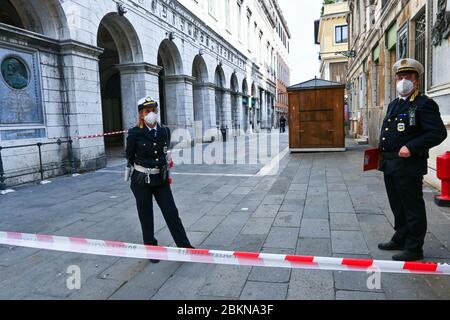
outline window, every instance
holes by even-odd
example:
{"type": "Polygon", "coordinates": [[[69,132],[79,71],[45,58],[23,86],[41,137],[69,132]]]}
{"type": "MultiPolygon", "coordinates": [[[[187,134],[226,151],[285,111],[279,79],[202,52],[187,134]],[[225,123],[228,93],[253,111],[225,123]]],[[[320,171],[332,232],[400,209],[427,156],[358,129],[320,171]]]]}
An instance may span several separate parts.
{"type": "MultiPolygon", "coordinates": [[[[415,59],[422,63],[422,65],[426,66],[426,54],[425,56],[426,50],[426,15],[424,11],[415,21],[416,28],[415,35],[415,59]]],[[[424,75],[421,75],[420,82],[420,89],[423,94],[425,91],[425,79],[424,75]]]]}
{"type": "Polygon", "coordinates": [[[242,40],[242,7],[238,2],[237,7],[237,29],[238,39],[241,40],[242,40]]]}
{"type": "Polygon", "coordinates": [[[217,16],[217,0],[208,0],[208,11],[210,15],[216,18],[217,16]]]}
{"type": "Polygon", "coordinates": [[[347,43],[348,41],[348,25],[344,25],[340,26],[336,26],[335,29],[335,42],[336,44],[347,43]]]}
{"type": "Polygon", "coordinates": [[[398,42],[397,40],[398,45],[397,60],[403,59],[408,57],[408,25],[406,25],[399,31],[398,36],[398,42]]]}
{"type": "Polygon", "coordinates": [[[247,17],[247,33],[246,40],[248,48],[250,49],[251,45],[250,44],[250,40],[251,34],[250,36],[251,30],[251,22],[250,17],[247,17]]]}
{"type": "Polygon", "coordinates": [[[225,0],[225,19],[226,27],[229,31],[230,29],[230,0],[225,0]]]}

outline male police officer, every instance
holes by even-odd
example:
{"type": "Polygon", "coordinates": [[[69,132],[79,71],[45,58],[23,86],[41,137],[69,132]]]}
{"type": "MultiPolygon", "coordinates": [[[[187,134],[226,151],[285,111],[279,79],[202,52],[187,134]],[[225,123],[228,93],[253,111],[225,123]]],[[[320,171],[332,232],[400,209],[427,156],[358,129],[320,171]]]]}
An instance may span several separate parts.
{"type": "Polygon", "coordinates": [[[381,163],[379,170],[384,172],[385,183],[391,207],[395,217],[395,234],[390,242],[378,245],[380,250],[394,251],[398,250],[403,252],[392,257],[394,261],[415,261],[423,259],[423,248],[427,227],[426,209],[423,197],[423,176],[427,174],[429,153],[430,149],[442,143],[447,137],[447,131],[440,115],[439,106],[431,99],[419,93],[420,76],[425,71],[421,63],[413,59],[402,59],[395,64],[393,70],[396,75],[397,89],[399,97],[390,104],[383,125],[380,139],[381,163]]]}

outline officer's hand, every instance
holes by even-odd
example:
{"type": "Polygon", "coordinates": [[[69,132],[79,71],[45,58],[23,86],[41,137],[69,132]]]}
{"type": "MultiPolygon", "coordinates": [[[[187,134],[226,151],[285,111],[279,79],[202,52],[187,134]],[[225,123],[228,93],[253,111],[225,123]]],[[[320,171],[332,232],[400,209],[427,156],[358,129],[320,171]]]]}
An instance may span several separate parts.
{"type": "Polygon", "coordinates": [[[405,146],[400,150],[399,155],[402,158],[407,158],[411,157],[411,153],[409,149],[405,146]]]}

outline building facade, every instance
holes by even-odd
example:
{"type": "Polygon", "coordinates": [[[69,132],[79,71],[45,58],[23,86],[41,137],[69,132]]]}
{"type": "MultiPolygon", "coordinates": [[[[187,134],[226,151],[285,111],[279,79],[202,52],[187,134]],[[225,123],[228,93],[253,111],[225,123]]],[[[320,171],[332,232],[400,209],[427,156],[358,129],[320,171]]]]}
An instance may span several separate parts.
{"type": "MultiPolygon", "coordinates": [[[[449,22],[450,12],[449,0],[419,0],[415,1],[401,0],[350,0],[349,24],[350,28],[350,49],[355,51],[356,56],[350,60],[347,82],[350,88],[350,111],[358,121],[353,129],[355,134],[361,137],[367,137],[371,145],[378,145],[381,126],[387,110],[389,103],[397,97],[395,81],[395,76],[392,72],[392,65],[400,59],[408,57],[418,60],[424,65],[426,71],[422,79],[421,91],[435,100],[440,106],[444,123],[449,124],[450,118],[450,46],[449,42],[450,28],[449,22]]],[[[436,177],[436,157],[448,150],[450,142],[448,139],[443,145],[432,150],[429,162],[430,173],[426,180],[436,186],[440,185],[436,177]]]]}
{"type": "MultiPolygon", "coordinates": [[[[349,9],[347,0],[337,0],[332,3],[324,4],[321,18],[315,22],[315,44],[320,45],[320,52],[319,54],[321,79],[345,84],[347,75],[349,57],[348,34],[348,25],[347,20],[349,9]]],[[[350,127],[354,125],[353,119],[349,117],[348,107],[346,98],[345,107],[345,122],[346,132],[349,133],[350,127]]],[[[347,93],[344,95],[347,97],[347,93]]]]}
{"type": "Polygon", "coordinates": [[[316,44],[320,45],[320,70],[321,78],[325,80],[344,83],[346,79],[348,60],[346,56],[348,49],[348,30],[347,17],[349,9],[347,1],[338,0],[334,3],[324,5],[324,10],[321,19],[315,23],[319,26],[316,29],[316,44]]]}
{"type": "MultiPolygon", "coordinates": [[[[0,2],[0,60],[2,69],[0,119],[0,144],[4,147],[21,144],[46,143],[58,138],[70,138],[126,130],[137,123],[137,100],[149,94],[160,102],[162,123],[183,133],[184,144],[221,139],[221,129],[226,129],[229,137],[270,128],[274,123],[277,94],[277,57],[287,57],[288,44],[281,46],[276,24],[281,14],[276,0],[122,0],[77,1],[47,0],[5,0],[0,2]]],[[[72,151],[77,167],[89,170],[105,167],[107,148],[118,146],[123,148],[124,136],[105,139],[101,138],[74,140],[72,151]]],[[[17,151],[3,150],[2,157],[5,172],[17,172],[37,166],[37,148],[22,148],[18,158],[17,151]]],[[[57,164],[66,159],[69,150],[62,145],[47,146],[42,155],[45,164],[57,164]]],[[[174,141],[180,141],[175,134],[174,141]]]]}
{"type": "Polygon", "coordinates": [[[290,85],[289,50],[291,35],[288,25],[278,4],[275,2],[277,11],[276,32],[277,39],[276,44],[277,89],[277,98],[276,100],[274,125],[275,129],[280,127],[280,119],[283,115],[288,120],[288,113],[289,109],[288,104],[288,96],[287,89],[290,85]]]}

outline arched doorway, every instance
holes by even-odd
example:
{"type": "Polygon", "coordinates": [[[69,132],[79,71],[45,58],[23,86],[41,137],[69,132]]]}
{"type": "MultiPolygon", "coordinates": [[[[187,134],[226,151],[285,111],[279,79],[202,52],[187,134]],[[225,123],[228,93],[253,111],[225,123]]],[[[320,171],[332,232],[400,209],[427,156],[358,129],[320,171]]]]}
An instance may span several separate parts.
{"type": "Polygon", "coordinates": [[[182,74],[183,67],[180,52],[173,41],[166,39],[160,45],[158,52],[157,63],[162,69],[159,74],[159,95],[161,119],[161,123],[168,126],[178,126],[178,104],[182,102],[180,96],[177,92],[178,89],[176,80],[173,76],[182,74]]]}
{"type": "Polygon", "coordinates": [[[237,77],[235,73],[232,74],[230,86],[232,92],[231,101],[231,111],[232,125],[234,133],[237,134],[240,130],[240,119],[239,98],[239,85],[237,77]]]}
{"type": "Polygon", "coordinates": [[[216,85],[215,94],[216,117],[216,124],[219,129],[226,129],[225,108],[224,103],[225,77],[224,72],[221,66],[217,66],[215,73],[215,87],[216,85]]]}
{"type": "Polygon", "coordinates": [[[242,86],[242,90],[243,96],[242,100],[243,120],[243,128],[244,132],[248,132],[249,128],[249,109],[251,101],[250,102],[248,88],[248,84],[246,79],[244,79],[242,86]]]}
{"type": "Polygon", "coordinates": [[[29,1],[27,0],[0,0],[0,23],[8,24],[15,27],[39,33],[54,39],[64,39],[69,37],[69,31],[67,21],[64,10],[62,9],[60,1],[54,0],[29,1]]]}
{"type": "Polygon", "coordinates": [[[192,72],[192,77],[194,78],[193,89],[193,107],[194,111],[195,133],[195,138],[196,142],[203,142],[203,134],[207,128],[205,112],[207,105],[206,101],[207,97],[207,93],[204,84],[208,82],[208,72],[206,64],[203,58],[198,54],[193,61],[192,72]]]}
{"type": "Polygon", "coordinates": [[[9,0],[0,0],[0,23],[2,23],[13,26],[18,28],[25,29],[22,19],[19,14],[17,10],[9,0]]]}
{"type": "MultiPolygon", "coordinates": [[[[3,44],[0,49],[0,63],[1,67],[0,82],[0,125],[2,130],[0,140],[3,140],[3,130],[7,130],[12,127],[27,131],[27,135],[14,134],[4,140],[11,140],[44,138],[48,136],[47,126],[58,127],[58,131],[54,134],[63,137],[68,135],[68,129],[67,112],[61,112],[66,104],[59,104],[53,113],[51,121],[46,121],[45,111],[46,97],[50,91],[64,90],[59,79],[63,77],[61,69],[55,70],[59,63],[59,49],[49,46],[47,50],[42,50],[45,46],[46,41],[56,43],[48,38],[58,40],[62,38],[58,28],[64,31],[65,21],[64,13],[59,13],[60,5],[58,1],[40,1],[0,0],[0,32],[3,44]],[[52,74],[51,82],[42,76],[46,74],[52,74]],[[48,63],[40,63],[40,59],[45,59],[48,63]],[[59,15],[53,16],[56,12],[59,15]]],[[[51,101],[57,104],[60,97],[58,93],[51,101]]]]}
{"type": "MultiPolygon", "coordinates": [[[[129,80],[123,78],[124,76],[120,67],[121,65],[139,61],[142,59],[142,52],[138,38],[131,24],[126,18],[113,14],[108,14],[101,20],[97,35],[97,46],[104,49],[103,53],[99,57],[99,70],[102,105],[103,133],[117,132],[126,130],[135,125],[137,118],[137,110],[136,101],[141,97],[135,97],[136,93],[129,88],[122,85],[129,80]]],[[[125,135],[121,134],[119,135],[107,136],[104,138],[106,151],[109,158],[113,157],[117,154],[122,154],[124,149],[125,135]]]]}
{"type": "MultiPolygon", "coordinates": [[[[111,34],[105,26],[101,23],[98,33],[98,46],[104,49],[103,53],[99,56],[99,66],[101,89],[102,105],[103,129],[105,133],[123,131],[122,103],[121,86],[120,74],[116,67],[120,62],[117,46],[111,34]]],[[[109,149],[122,146],[124,141],[124,135],[118,135],[105,137],[105,148],[109,149]]]]}

